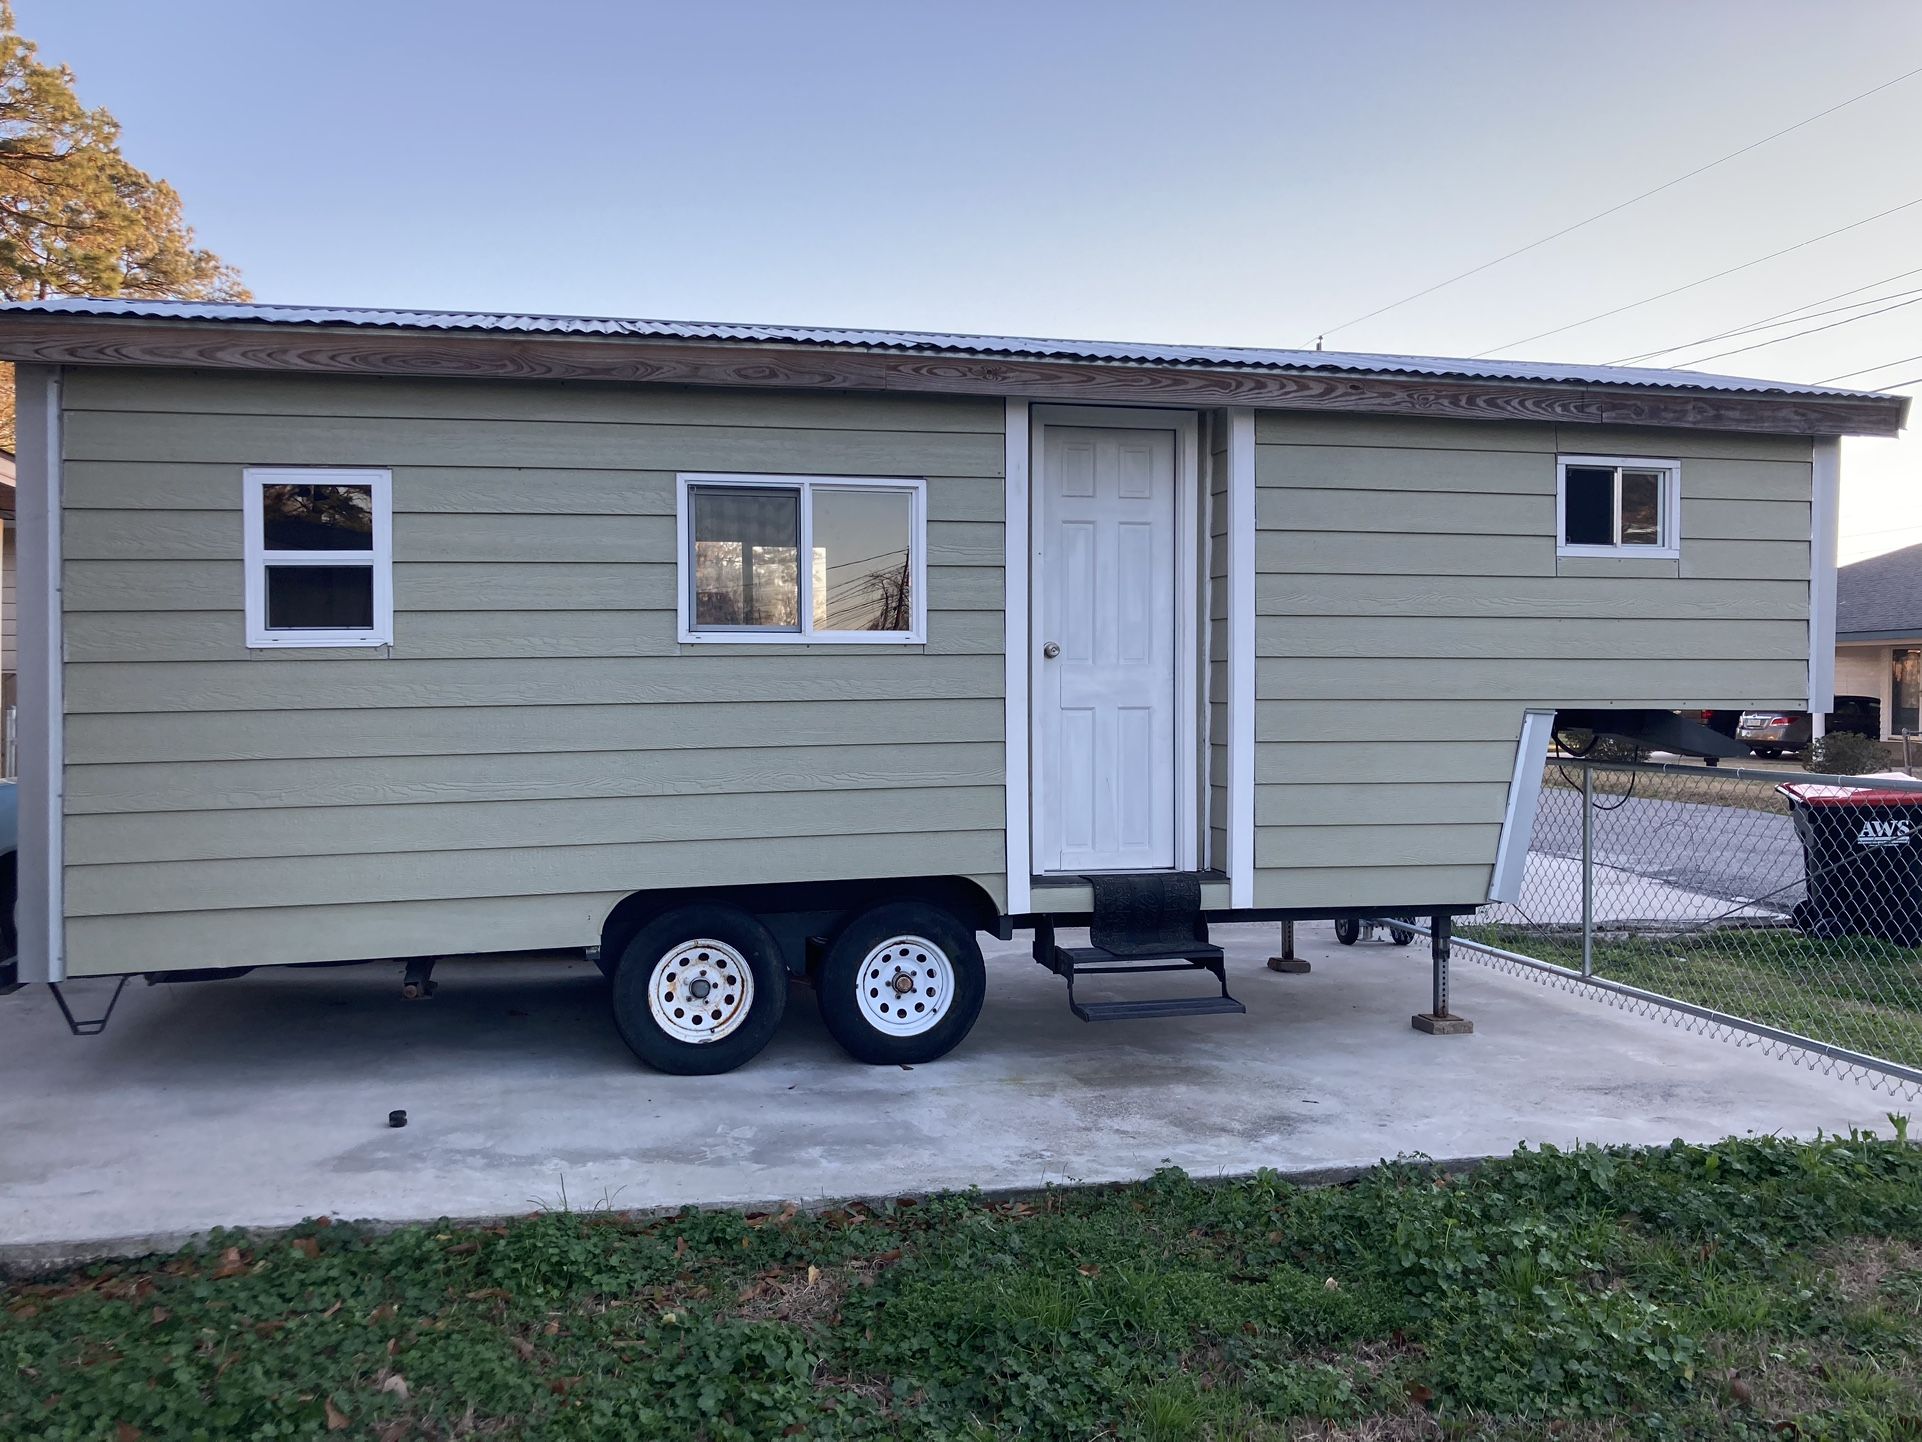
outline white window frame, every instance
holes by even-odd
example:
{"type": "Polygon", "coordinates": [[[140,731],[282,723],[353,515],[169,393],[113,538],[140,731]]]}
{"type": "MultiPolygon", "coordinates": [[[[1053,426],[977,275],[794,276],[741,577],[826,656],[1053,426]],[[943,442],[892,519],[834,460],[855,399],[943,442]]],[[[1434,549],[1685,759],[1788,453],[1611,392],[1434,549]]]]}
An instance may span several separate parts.
{"type": "Polygon", "coordinates": [[[385,469],[314,467],[248,467],[243,472],[243,488],[246,629],[248,648],[301,649],[388,646],[393,642],[391,472],[385,469]],[[272,484],[367,486],[371,491],[373,514],[373,543],[371,551],[270,551],[265,547],[263,489],[272,484]],[[373,572],[373,624],[370,628],[331,630],[272,628],[267,625],[266,570],[268,566],[324,566],[365,565],[373,572]]]}
{"type": "Polygon", "coordinates": [[[1680,464],[1678,459],[1625,456],[1559,455],[1557,461],[1555,537],[1558,557],[1586,557],[1628,559],[1679,559],[1681,535],[1680,464]],[[1567,472],[1570,467],[1609,468],[1616,470],[1613,509],[1616,543],[1607,545],[1566,543],[1566,498],[1567,472]],[[1621,470],[1658,471],[1661,475],[1660,519],[1662,543],[1654,546],[1621,543],[1619,539],[1621,518],[1621,470]]]}
{"type": "Polygon", "coordinates": [[[677,477],[677,614],[679,641],[689,644],[768,645],[925,645],[927,541],[926,486],[924,478],[711,473],[680,473],[677,477]],[[911,627],[907,632],[815,631],[813,623],[813,564],[797,565],[801,627],[793,630],[743,626],[696,629],[693,624],[692,593],[694,578],[692,492],[701,487],[778,489],[798,492],[800,556],[812,556],[812,496],[818,490],[850,490],[907,494],[911,499],[911,627]]]}

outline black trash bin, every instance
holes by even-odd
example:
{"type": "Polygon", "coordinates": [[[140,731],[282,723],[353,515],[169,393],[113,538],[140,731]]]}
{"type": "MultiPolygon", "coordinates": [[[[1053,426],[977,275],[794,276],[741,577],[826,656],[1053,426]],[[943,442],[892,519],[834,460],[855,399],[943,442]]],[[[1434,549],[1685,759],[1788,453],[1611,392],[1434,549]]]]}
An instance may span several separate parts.
{"type": "Polygon", "coordinates": [[[1922,945],[1922,793],[1875,786],[1871,783],[1860,787],[1815,783],[1788,783],[1775,788],[1789,800],[1793,824],[1804,850],[1807,895],[1793,910],[1792,921],[1810,937],[1873,936],[1905,946],[1922,945]]]}

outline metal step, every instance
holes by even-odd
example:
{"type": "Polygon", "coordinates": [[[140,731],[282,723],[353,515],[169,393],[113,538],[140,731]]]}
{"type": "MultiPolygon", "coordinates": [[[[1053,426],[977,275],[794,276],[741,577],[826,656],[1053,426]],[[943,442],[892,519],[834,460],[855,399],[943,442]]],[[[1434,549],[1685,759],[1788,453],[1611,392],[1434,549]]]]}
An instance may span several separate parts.
{"type": "Polygon", "coordinates": [[[1086,1022],[1119,1021],[1152,1018],[1246,1013],[1246,1006],[1230,996],[1150,999],[1098,1002],[1080,1002],[1070,994],[1071,1012],[1086,1022]]]}
{"type": "Polygon", "coordinates": [[[1218,946],[1191,940],[1174,947],[1147,947],[1118,950],[1101,946],[1067,947],[1055,946],[1054,951],[1059,960],[1077,971],[1145,972],[1167,970],[1180,970],[1190,966],[1212,969],[1223,960],[1224,954],[1218,946]]]}

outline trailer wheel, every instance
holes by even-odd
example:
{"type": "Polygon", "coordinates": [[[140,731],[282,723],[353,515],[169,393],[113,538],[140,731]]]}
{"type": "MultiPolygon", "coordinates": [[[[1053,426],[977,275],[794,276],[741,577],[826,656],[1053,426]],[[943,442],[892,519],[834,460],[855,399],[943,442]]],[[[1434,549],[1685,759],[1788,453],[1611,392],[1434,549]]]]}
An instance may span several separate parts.
{"type": "Polygon", "coordinates": [[[1360,933],[1360,923],[1357,918],[1345,917],[1336,920],[1334,925],[1337,942],[1345,946],[1351,946],[1357,943],[1360,933]]]}
{"type": "Polygon", "coordinates": [[[612,1000],[615,1023],[624,1041],[639,1058],[659,1071],[679,1075],[710,1075],[731,1071],[764,1049],[780,1023],[787,999],[787,976],[776,941],[756,918],[735,906],[695,904],[676,909],[650,922],[628,941],[613,977],[612,1000]]]}
{"type": "Polygon", "coordinates": [[[816,986],[823,1021],[838,1043],[855,1059],[870,1064],[910,1064],[933,1061],[954,1048],[976,1023],[985,993],[985,966],[973,929],[949,911],[927,902],[907,901],[879,904],[851,920],[828,947],[816,986]]]}
{"type": "Polygon", "coordinates": [[[1387,928],[1390,941],[1397,946],[1407,946],[1413,941],[1416,934],[1412,928],[1402,925],[1398,925],[1391,921],[1387,928]]]}

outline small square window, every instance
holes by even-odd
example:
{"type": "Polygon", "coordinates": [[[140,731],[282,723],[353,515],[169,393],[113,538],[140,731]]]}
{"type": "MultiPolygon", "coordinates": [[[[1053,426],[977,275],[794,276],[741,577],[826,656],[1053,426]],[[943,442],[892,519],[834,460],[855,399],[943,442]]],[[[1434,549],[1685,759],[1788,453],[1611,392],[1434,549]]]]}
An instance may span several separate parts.
{"type": "Polygon", "coordinates": [[[1559,462],[1557,553],[1562,556],[1679,557],[1679,464],[1675,462],[1564,456],[1559,462]]]}
{"type": "Polygon", "coordinates": [[[244,472],[247,642],[251,647],[327,647],[385,645],[392,641],[390,476],[386,471],[256,468],[244,472]]]}
{"type": "Polygon", "coordinates": [[[682,476],[681,521],[684,538],[681,597],[682,641],[789,642],[919,642],[923,635],[922,573],[925,529],[922,482],[844,477],[713,476],[682,476]]]}

